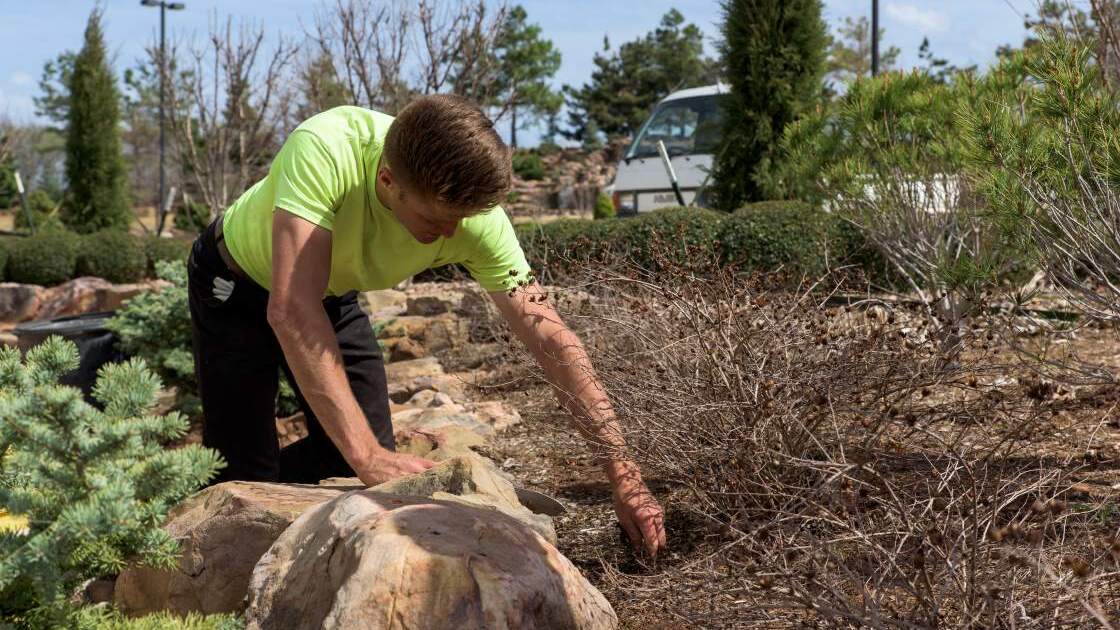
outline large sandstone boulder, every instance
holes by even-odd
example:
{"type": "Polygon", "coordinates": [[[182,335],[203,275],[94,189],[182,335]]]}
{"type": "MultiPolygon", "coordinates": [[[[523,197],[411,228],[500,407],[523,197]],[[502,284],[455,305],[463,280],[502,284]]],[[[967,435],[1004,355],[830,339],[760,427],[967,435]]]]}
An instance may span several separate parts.
{"type": "Polygon", "coordinates": [[[44,291],[39,308],[35,315],[35,319],[46,319],[62,316],[93,312],[117,310],[124,302],[142,292],[169,286],[166,281],[156,281],[128,284],[114,284],[98,277],[80,277],[44,291]]]}
{"type": "Polygon", "coordinates": [[[254,630],[348,629],[541,628],[617,628],[617,618],[605,598],[552,545],[522,523],[502,513],[453,502],[391,495],[367,490],[348,493],[305,513],[282,534],[258,563],[250,582],[247,627],[254,630]]]}
{"type": "Polygon", "coordinates": [[[128,614],[136,615],[165,610],[183,614],[193,611],[204,613],[234,612],[242,610],[250,576],[258,560],[293,520],[306,510],[343,493],[339,488],[253,482],[226,482],[203,490],[176,507],[169,515],[166,530],[181,543],[182,553],[179,568],[174,571],[164,571],[143,567],[131,567],[122,572],[117,581],[114,596],[116,605],[128,614]]]}
{"type": "Polygon", "coordinates": [[[427,455],[441,464],[422,473],[403,477],[374,486],[370,490],[394,495],[422,497],[459,502],[498,510],[530,526],[554,546],[558,542],[551,518],[545,515],[535,514],[522,505],[518,499],[513,485],[496,467],[491,461],[475,454],[458,452],[441,453],[437,450],[427,455]]]}
{"type": "Polygon", "coordinates": [[[41,286],[15,283],[0,283],[0,321],[17,323],[27,321],[34,318],[39,309],[45,290],[41,286]]]}

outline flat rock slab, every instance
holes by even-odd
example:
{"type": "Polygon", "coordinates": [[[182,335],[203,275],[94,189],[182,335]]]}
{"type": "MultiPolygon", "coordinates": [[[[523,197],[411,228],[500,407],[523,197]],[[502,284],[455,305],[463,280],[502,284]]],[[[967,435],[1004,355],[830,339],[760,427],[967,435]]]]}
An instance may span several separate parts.
{"type": "Polygon", "coordinates": [[[390,363],[385,366],[387,379],[390,384],[407,382],[422,377],[444,376],[445,372],[437,359],[432,356],[418,359],[390,363]]]}
{"type": "Polygon", "coordinates": [[[343,489],[305,485],[234,481],[212,486],[194,495],[172,510],[165,527],[172,536],[180,541],[182,554],[178,570],[168,571],[133,566],[123,571],[117,581],[114,596],[115,604],[127,614],[136,615],[165,610],[184,615],[189,612],[212,613],[236,612],[242,610],[250,576],[256,563],[283,531],[304,511],[340,495],[343,489]]]}
{"type": "Polygon", "coordinates": [[[591,630],[617,628],[617,617],[607,601],[554,546],[522,523],[502,513],[454,502],[389,495],[369,490],[350,492],[305,513],[284,532],[259,562],[250,581],[247,626],[250,630],[372,629],[579,628],[591,630]]]}
{"type": "Polygon", "coordinates": [[[404,313],[406,308],[407,296],[404,292],[392,289],[378,290],[359,293],[358,300],[361,307],[372,319],[383,319],[393,317],[404,313]]]}

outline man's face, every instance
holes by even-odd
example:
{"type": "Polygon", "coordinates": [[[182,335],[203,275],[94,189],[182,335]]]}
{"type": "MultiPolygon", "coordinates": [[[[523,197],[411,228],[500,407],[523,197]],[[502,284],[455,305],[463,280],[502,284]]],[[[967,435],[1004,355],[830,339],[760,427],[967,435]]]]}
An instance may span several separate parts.
{"type": "Polygon", "coordinates": [[[397,219],[416,240],[424,244],[429,244],[441,237],[452,238],[461,220],[475,213],[458,209],[403,188],[400,181],[394,178],[389,168],[383,167],[378,172],[377,180],[378,188],[385,191],[385,196],[379,195],[379,199],[389,208],[397,219]]]}

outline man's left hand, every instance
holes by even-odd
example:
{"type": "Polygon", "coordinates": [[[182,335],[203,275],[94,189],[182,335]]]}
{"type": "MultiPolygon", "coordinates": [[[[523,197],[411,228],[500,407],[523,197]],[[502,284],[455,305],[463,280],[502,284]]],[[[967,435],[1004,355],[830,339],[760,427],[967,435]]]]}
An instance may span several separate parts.
{"type": "Polygon", "coordinates": [[[649,557],[656,557],[659,551],[667,548],[663,509],[641,478],[636,466],[622,466],[623,470],[611,475],[613,490],[613,504],[620,523],[635,548],[641,547],[649,557]]]}

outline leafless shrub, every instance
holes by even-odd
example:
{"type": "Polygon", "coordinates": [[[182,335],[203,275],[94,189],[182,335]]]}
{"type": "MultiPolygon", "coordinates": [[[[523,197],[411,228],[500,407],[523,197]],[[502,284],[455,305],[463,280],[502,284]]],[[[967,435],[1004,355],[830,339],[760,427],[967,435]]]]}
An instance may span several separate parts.
{"type": "Polygon", "coordinates": [[[569,323],[581,331],[627,435],[628,455],[640,462],[647,476],[675,487],[676,506],[693,514],[702,529],[717,536],[716,548],[686,564],[634,578],[608,569],[606,580],[616,593],[664,604],[682,621],[713,626],[812,619],[852,627],[883,628],[996,627],[1108,627],[1120,613],[1120,545],[1107,503],[1077,494],[1078,455],[1050,451],[1040,437],[1050,430],[1056,386],[1005,360],[992,324],[974,320],[962,329],[962,350],[947,357],[923,314],[871,303],[859,308],[829,305],[827,279],[797,291],[771,290],[762,281],[714,271],[702,277],[683,272],[654,280],[639,269],[591,272],[577,290],[553,291],[569,323]],[[704,576],[732,593],[712,588],[704,614],[684,612],[698,603],[675,607],[685,592],[668,581],[702,582],[704,576]]]}

